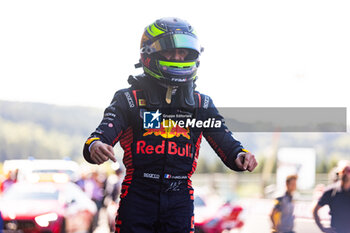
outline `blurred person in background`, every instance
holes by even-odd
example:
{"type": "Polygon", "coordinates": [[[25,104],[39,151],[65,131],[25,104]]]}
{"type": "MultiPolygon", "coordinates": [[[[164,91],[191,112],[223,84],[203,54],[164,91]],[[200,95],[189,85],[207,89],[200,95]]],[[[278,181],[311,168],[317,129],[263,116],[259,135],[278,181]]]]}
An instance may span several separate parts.
{"type": "Polygon", "coordinates": [[[286,179],[286,191],[284,195],[279,197],[275,199],[275,204],[270,215],[270,218],[272,222],[272,232],[277,233],[293,233],[294,223],[294,207],[293,194],[297,187],[297,175],[289,175],[286,179]]]}
{"type": "Polygon", "coordinates": [[[108,178],[106,182],[104,205],[105,206],[107,211],[108,221],[111,233],[115,231],[115,222],[114,222],[118,207],[119,199],[119,198],[121,191],[122,183],[124,175],[124,169],[119,167],[119,164],[117,170],[116,168],[114,174],[111,174],[108,178]]]}
{"type": "Polygon", "coordinates": [[[103,198],[104,197],[103,192],[104,194],[103,184],[104,183],[99,180],[99,173],[96,171],[95,171],[90,174],[90,176],[85,180],[84,189],[85,193],[87,193],[90,198],[96,203],[98,209],[99,211],[102,206],[103,198]]]}
{"type": "Polygon", "coordinates": [[[84,171],[83,171],[80,176],[80,178],[75,182],[85,193],[85,182],[87,178],[88,174],[84,171]]]}
{"type": "Polygon", "coordinates": [[[137,76],[130,76],[128,81],[131,87],[117,91],[109,107],[106,108],[102,122],[86,141],[83,152],[85,160],[94,164],[101,164],[110,159],[116,163],[113,147],[119,140],[124,152],[123,162],[126,168],[126,175],[122,185],[120,205],[118,212],[115,231],[119,233],[150,233],[161,232],[194,233],[194,198],[191,177],[196,168],[201,140],[203,135],[225,165],[236,171],[253,171],[257,165],[256,157],[245,149],[233,136],[224,123],[223,118],[219,113],[210,97],[195,91],[199,59],[202,49],[192,26],[187,22],[178,18],[162,18],[145,28],[141,41],[141,58],[138,67],[143,67],[144,73],[137,76]],[[209,119],[213,119],[219,122],[217,128],[190,127],[171,124],[168,128],[160,119],[162,114],[175,117],[165,117],[168,123],[180,120],[199,120],[203,122],[209,119]],[[149,126],[156,123],[157,127],[149,126]]]}
{"type": "Polygon", "coordinates": [[[347,165],[341,169],[339,173],[339,181],[334,185],[329,186],[327,190],[323,194],[316,205],[313,211],[313,215],[316,223],[322,232],[331,233],[350,233],[350,166],[347,165]],[[331,221],[331,227],[324,227],[321,222],[318,213],[319,209],[326,205],[328,205],[330,209],[331,221]]]}
{"type": "Polygon", "coordinates": [[[118,199],[121,191],[121,187],[124,175],[124,169],[120,168],[116,169],[114,174],[112,174],[108,177],[106,181],[105,196],[105,205],[107,206],[109,201],[119,202],[118,201],[118,199]]]}
{"type": "Polygon", "coordinates": [[[99,175],[97,171],[91,171],[89,172],[85,171],[83,172],[82,172],[81,176],[75,183],[87,194],[90,199],[94,201],[97,206],[98,210],[102,207],[103,195],[104,191],[104,187],[103,180],[102,182],[99,178],[98,179],[99,175]]]}
{"type": "Polygon", "coordinates": [[[331,185],[339,185],[338,181],[342,180],[341,179],[341,175],[342,169],[346,166],[350,166],[350,161],[344,160],[339,160],[336,166],[331,169],[328,174],[328,178],[331,185]]]}
{"type": "Polygon", "coordinates": [[[76,183],[87,195],[96,205],[97,209],[97,212],[93,219],[93,225],[97,227],[97,225],[101,207],[102,209],[103,203],[104,193],[103,184],[98,177],[99,177],[98,171],[86,171],[86,170],[82,172],[81,177],[76,183]]]}
{"type": "Polygon", "coordinates": [[[118,176],[118,181],[113,185],[112,194],[111,193],[112,199],[113,201],[117,202],[118,199],[121,192],[121,188],[124,175],[124,170],[122,169],[118,169],[116,172],[117,178],[118,176]]]}
{"type": "Polygon", "coordinates": [[[5,192],[10,186],[17,182],[18,169],[17,169],[13,171],[11,170],[8,172],[7,177],[1,184],[0,191],[1,189],[1,193],[5,192]]]}

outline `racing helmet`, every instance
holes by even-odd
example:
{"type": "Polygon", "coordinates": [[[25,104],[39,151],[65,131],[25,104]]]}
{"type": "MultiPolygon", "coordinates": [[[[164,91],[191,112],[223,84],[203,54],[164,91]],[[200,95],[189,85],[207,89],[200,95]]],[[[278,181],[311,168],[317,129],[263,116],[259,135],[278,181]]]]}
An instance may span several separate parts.
{"type": "Polygon", "coordinates": [[[202,50],[193,28],[188,22],[178,18],[162,18],[157,20],[153,23],[146,27],[142,36],[140,49],[141,57],[140,62],[145,73],[160,83],[167,86],[181,86],[189,83],[196,79],[196,75],[199,64],[199,56],[202,50]],[[186,49],[188,53],[184,60],[185,61],[167,60],[164,56],[160,55],[162,51],[170,50],[172,49],[186,49]]]}

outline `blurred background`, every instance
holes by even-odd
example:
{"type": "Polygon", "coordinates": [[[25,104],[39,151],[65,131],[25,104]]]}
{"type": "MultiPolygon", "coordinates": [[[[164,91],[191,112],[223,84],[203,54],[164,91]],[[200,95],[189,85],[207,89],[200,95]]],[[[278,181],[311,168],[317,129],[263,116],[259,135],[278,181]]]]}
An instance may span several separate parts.
{"type": "MultiPolygon", "coordinates": [[[[102,166],[91,166],[85,163],[82,157],[82,148],[85,140],[96,127],[102,118],[104,108],[108,106],[116,90],[127,87],[127,75],[140,73],[142,69],[134,70],[134,64],[138,62],[140,39],[145,26],[161,17],[172,16],[186,19],[193,25],[205,50],[202,55],[197,84],[198,91],[210,95],[217,107],[344,107],[348,109],[349,99],[347,80],[350,75],[350,34],[348,29],[350,25],[350,3],[346,1],[316,1],[312,0],[280,1],[188,1],[180,0],[175,2],[153,1],[67,1],[20,0],[0,2],[0,169],[1,197],[0,210],[5,220],[1,225],[12,231],[28,228],[30,232],[60,232],[63,228],[68,232],[107,232],[111,230],[118,200],[118,188],[124,172],[121,162],[123,153],[119,145],[115,147],[118,163],[109,162],[102,166]],[[31,211],[38,204],[32,200],[47,201],[47,209],[31,211]],[[86,226],[74,226],[73,216],[82,219],[86,226]],[[31,191],[43,190],[43,193],[31,191]],[[19,216],[27,220],[18,220],[19,216]],[[6,196],[7,188],[10,194],[6,196]]],[[[312,219],[312,209],[325,187],[335,181],[338,167],[350,160],[350,135],[346,132],[288,132],[277,132],[241,133],[231,129],[242,144],[257,156],[260,164],[253,173],[235,173],[226,169],[206,142],[202,143],[197,171],[192,180],[196,190],[196,223],[205,232],[231,232],[258,233],[270,232],[271,225],[269,217],[276,195],[284,191],[284,180],[288,174],[299,173],[298,188],[295,198],[296,232],[320,232],[312,219]],[[222,225],[223,219],[225,227],[218,227],[218,221],[222,225]]],[[[323,208],[321,217],[324,222],[329,222],[328,210],[323,208]]]]}

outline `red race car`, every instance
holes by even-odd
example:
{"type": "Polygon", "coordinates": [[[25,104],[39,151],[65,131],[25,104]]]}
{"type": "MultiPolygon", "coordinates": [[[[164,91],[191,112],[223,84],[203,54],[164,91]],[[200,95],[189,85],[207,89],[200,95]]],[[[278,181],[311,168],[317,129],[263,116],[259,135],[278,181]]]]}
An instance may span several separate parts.
{"type": "Polygon", "coordinates": [[[224,204],[215,211],[211,211],[208,207],[203,199],[196,195],[195,200],[195,213],[200,216],[195,217],[195,233],[221,233],[225,231],[232,232],[239,232],[244,224],[242,220],[239,217],[243,209],[241,206],[233,205],[229,203],[224,204]],[[207,213],[204,215],[199,212],[207,213]]]}
{"type": "Polygon", "coordinates": [[[35,183],[18,182],[10,187],[4,194],[0,201],[0,207],[3,219],[3,229],[9,232],[40,233],[59,233],[88,232],[93,230],[93,220],[97,212],[97,208],[95,203],[89,199],[87,195],[76,185],[70,182],[64,183],[43,182],[35,183]]]}

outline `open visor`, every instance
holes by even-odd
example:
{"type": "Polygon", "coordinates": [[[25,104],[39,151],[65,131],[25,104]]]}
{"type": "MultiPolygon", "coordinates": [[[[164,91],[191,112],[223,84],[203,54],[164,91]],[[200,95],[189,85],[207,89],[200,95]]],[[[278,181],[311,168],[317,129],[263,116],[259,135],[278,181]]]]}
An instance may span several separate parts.
{"type": "Polygon", "coordinates": [[[145,52],[150,54],[153,53],[165,50],[179,48],[185,48],[194,50],[198,52],[198,54],[200,53],[201,49],[197,37],[196,39],[193,35],[183,34],[168,34],[166,35],[161,37],[155,41],[151,44],[143,48],[142,47],[142,52],[145,52]]]}

